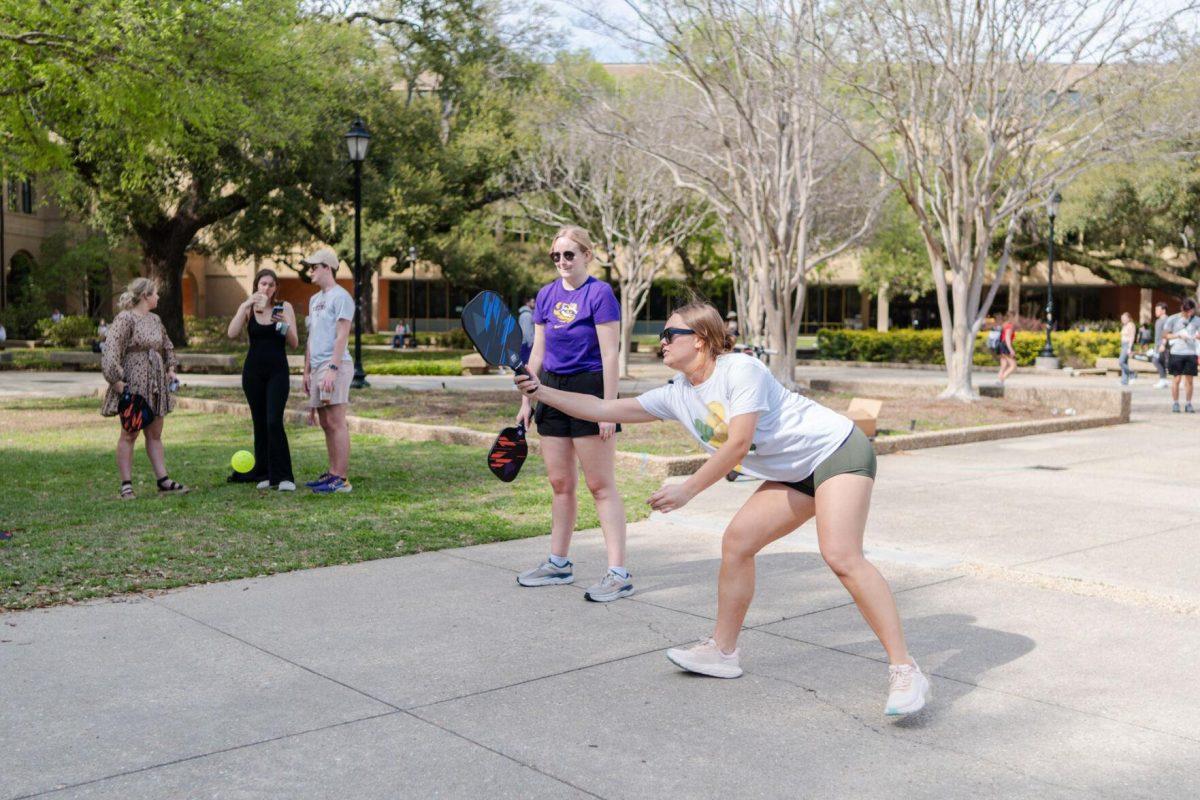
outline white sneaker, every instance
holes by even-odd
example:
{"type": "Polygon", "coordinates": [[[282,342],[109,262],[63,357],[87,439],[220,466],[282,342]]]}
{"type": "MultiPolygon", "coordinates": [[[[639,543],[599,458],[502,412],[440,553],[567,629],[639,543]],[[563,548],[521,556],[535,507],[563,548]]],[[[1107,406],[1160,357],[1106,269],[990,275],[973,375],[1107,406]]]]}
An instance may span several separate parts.
{"type": "Polygon", "coordinates": [[[931,684],[915,663],[910,665],[889,665],[889,693],[884,712],[886,716],[901,716],[917,712],[924,707],[931,694],[931,684]]]}
{"type": "Polygon", "coordinates": [[[263,480],[256,485],[256,488],[261,490],[270,488],[270,484],[269,480],[263,480]]]}
{"type": "Polygon", "coordinates": [[[278,491],[285,492],[294,492],[296,489],[296,484],[292,481],[285,481],[280,482],[278,486],[278,491]]]}
{"type": "Polygon", "coordinates": [[[710,637],[689,648],[671,648],[666,651],[667,658],[683,670],[718,678],[738,678],[744,673],[739,664],[740,649],[736,649],[732,654],[726,654],[721,651],[714,640],[710,637]]]}
{"type": "Polygon", "coordinates": [[[1169,382],[1164,379],[1159,379],[1154,385],[1154,389],[1164,389],[1169,386],[1169,382]]]}

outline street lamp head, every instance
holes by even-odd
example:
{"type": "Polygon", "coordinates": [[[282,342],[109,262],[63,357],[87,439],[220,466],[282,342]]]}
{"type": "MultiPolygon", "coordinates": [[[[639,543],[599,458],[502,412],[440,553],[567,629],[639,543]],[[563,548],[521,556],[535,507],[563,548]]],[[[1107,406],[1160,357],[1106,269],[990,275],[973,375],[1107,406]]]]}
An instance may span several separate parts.
{"type": "Polygon", "coordinates": [[[1062,200],[1062,196],[1058,191],[1054,191],[1047,201],[1047,210],[1049,218],[1053,220],[1057,217],[1060,205],[1062,200]]]}
{"type": "Polygon", "coordinates": [[[417,251],[415,246],[409,246],[407,252],[407,260],[410,262],[414,262],[417,258],[417,251]]]}
{"type": "Polygon", "coordinates": [[[370,135],[361,119],[354,121],[349,131],[345,137],[350,159],[354,162],[362,162],[366,156],[370,139],[370,135]]]}

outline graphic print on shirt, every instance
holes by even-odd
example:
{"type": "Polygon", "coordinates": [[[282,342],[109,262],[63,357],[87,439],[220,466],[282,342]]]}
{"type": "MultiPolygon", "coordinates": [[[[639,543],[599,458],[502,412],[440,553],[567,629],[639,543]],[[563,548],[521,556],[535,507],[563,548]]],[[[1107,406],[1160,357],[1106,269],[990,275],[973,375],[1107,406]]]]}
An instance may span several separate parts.
{"type": "MultiPolygon", "coordinates": [[[[704,442],[716,448],[721,447],[728,439],[728,423],[726,419],[726,409],[720,401],[711,401],[706,406],[708,413],[706,420],[693,419],[693,426],[704,442]]],[[[756,449],[756,445],[752,443],[750,449],[751,453],[756,449]]],[[[740,471],[742,464],[737,464],[734,469],[740,471]]]]}
{"type": "Polygon", "coordinates": [[[574,302],[569,302],[561,301],[554,304],[552,312],[553,316],[560,322],[564,324],[568,324],[575,320],[578,313],[578,304],[574,302]]]}

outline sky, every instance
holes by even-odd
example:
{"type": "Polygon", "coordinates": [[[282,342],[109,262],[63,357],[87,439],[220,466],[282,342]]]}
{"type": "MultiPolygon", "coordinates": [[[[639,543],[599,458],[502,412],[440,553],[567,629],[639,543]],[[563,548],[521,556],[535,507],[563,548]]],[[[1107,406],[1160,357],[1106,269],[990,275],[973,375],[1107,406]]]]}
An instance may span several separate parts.
{"type": "MultiPolygon", "coordinates": [[[[617,63],[637,61],[636,54],[619,40],[599,30],[597,25],[569,3],[562,0],[543,0],[553,16],[552,23],[563,35],[562,46],[567,49],[589,51],[596,60],[605,63],[617,63]]],[[[607,17],[626,20],[632,26],[629,9],[624,0],[592,0],[593,4],[607,17]]]]}

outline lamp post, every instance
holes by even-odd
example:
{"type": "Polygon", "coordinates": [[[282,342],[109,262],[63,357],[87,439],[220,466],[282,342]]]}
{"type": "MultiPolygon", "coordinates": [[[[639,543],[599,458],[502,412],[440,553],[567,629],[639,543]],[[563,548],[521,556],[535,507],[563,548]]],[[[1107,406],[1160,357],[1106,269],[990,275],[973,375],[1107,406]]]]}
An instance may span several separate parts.
{"type": "Polygon", "coordinates": [[[415,268],[417,257],[417,252],[415,246],[410,246],[407,251],[407,259],[410,271],[409,298],[410,326],[409,331],[413,348],[417,348],[415,305],[415,268]]]}
{"type": "Polygon", "coordinates": [[[363,122],[356,119],[345,137],[350,159],[354,166],[354,231],[355,255],[353,277],[355,309],[354,325],[355,343],[353,388],[363,388],[368,386],[361,356],[361,304],[362,281],[361,268],[361,201],[362,163],[367,154],[370,136],[363,122]]]}
{"type": "Polygon", "coordinates": [[[1039,354],[1039,360],[1044,359],[1054,360],[1042,363],[1045,368],[1058,368],[1051,339],[1051,333],[1054,327],[1053,279],[1054,261],[1054,224],[1062,198],[1060,192],[1054,191],[1047,201],[1047,210],[1049,222],[1047,299],[1045,311],[1046,317],[1046,339],[1043,347],[1039,354]]]}

